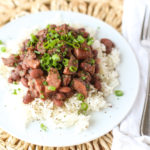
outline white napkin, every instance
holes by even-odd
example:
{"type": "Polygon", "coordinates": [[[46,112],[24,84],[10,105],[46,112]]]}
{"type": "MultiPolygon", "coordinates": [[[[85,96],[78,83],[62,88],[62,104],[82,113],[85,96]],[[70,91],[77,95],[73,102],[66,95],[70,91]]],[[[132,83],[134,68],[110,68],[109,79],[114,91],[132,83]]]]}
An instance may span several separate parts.
{"type": "Polygon", "coordinates": [[[150,150],[150,137],[144,136],[140,136],[140,126],[141,118],[143,110],[144,103],[146,92],[146,87],[148,71],[148,55],[147,51],[143,48],[141,47],[139,39],[140,39],[140,35],[143,18],[145,7],[150,1],[148,0],[124,0],[124,9],[123,20],[122,31],[124,36],[128,41],[132,47],[137,57],[139,64],[141,76],[140,90],[139,91],[138,97],[134,106],[131,111],[126,118],[122,121],[120,125],[113,130],[113,135],[114,135],[112,147],[112,150],[150,150]]]}

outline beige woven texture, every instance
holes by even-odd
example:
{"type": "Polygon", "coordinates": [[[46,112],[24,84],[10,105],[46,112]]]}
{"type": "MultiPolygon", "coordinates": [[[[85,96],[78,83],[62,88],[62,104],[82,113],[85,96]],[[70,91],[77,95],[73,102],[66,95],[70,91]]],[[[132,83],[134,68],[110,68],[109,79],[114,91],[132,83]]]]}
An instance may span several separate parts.
{"type": "MultiPolygon", "coordinates": [[[[0,27],[1,27],[8,22],[18,17],[23,16],[30,13],[35,13],[39,11],[58,10],[66,10],[64,11],[70,10],[75,12],[79,12],[93,16],[102,20],[106,22],[115,28],[119,31],[121,31],[122,12],[123,0],[0,0],[0,27]]],[[[46,147],[30,144],[15,138],[4,131],[0,129],[0,150],[111,150],[112,139],[113,139],[111,132],[93,141],[79,145],[68,147],[59,148],[55,147],[46,147]]]]}

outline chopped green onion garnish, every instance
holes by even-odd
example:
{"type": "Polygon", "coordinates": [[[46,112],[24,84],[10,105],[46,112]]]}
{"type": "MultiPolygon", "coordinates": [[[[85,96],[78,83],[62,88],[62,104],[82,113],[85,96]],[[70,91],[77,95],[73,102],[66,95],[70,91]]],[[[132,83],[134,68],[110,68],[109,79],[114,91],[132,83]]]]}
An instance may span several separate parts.
{"type": "Polygon", "coordinates": [[[63,63],[64,66],[68,66],[69,60],[70,59],[64,58],[62,63],[63,63]]]}
{"type": "Polygon", "coordinates": [[[40,54],[40,52],[35,50],[34,53],[39,54],[40,54]]]}
{"type": "Polygon", "coordinates": [[[84,76],[81,77],[82,80],[86,80],[86,77],[84,76]]]}
{"type": "Polygon", "coordinates": [[[15,62],[14,65],[14,67],[17,67],[18,65],[19,64],[15,62]]]}
{"type": "Polygon", "coordinates": [[[45,81],[44,80],[43,85],[47,85],[49,84],[45,81]]]}
{"type": "Polygon", "coordinates": [[[60,56],[58,54],[54,54],[52,57],[53,61],[60,61],[60,56]]]}
{"type": "Polygon", "coordinates": [[[39,96],[41,97],[39,98],[44,99],[45,98],[43,94],[39,96]]]}
{"type": "Polygon", "coordinates": [[[123,91],[119,90],[117,90],[114,92],[116,96],[123,96],[124,95],[123,91]]]}
{"type": "Polygon", "coordinates": [[[6,47],[1,47],[0,50],[1,48],[1,52],[6,52],[6,47]]]}
{"type": "Polygon", "coordinates": [[[38,42],[38,38],[33,34],[31,34],[31,43],[32,41],[35,45],[36,42],[38,42]]]}
{"type": "Polygon", "coordinates": [[[59,71],[60,70],[62,69],[62,65],[58,63],[57,63],[56,67],[59,71]]]}
{"type": "Polygon", "coordinates": [[[48,86],[48,90],[55,91],[56,91],[56,87],[52,86],[48,86]]]}
{"type": "Polygon", "coordinates": [[[77,41],[80,43],[84,43],[85,39],[84,40],[83,36],[79,35],[77,38],[77,41]]]}
{"type": "Polygon", "coordinates": [[[0,45],[4,44],[3,43],[1,39],[0,41],[0,45]]]}
{"type": "Polygon", "coordinates": [[[93,44],[94,40],[92,37],[90,38],[88,38],[87,46],[88,44],[89,46],[93,44]]]}
{"type": "Polygon", "coordinates": [[[18,83],[15,81],[13,81],[13,84],[17,85],[18,83]]]}
{"type": "Polygon", "coordinates": [[[88,83],[87,82],[86,87],[89,91],[90,87],[88,83]]]}
{"type": "Polygon", "coordinates": [[[42,123],[40,126],[42,130],[47,131],[47,127],[42,123]]]}
{"type": "Polygon", "coordinates": [[[84,102],[82,103],[81,104],[81,110],[86,111],[87,111],[88,107],[88,104],[84,102]]]}
{"type": "Polygon", "coordinates": [[[15,88],[12,94],[17,95],[17,90],[15,88]]]}
{"type": "Polygon", "coordinates": [[[48,72],[49,72],[50,68],[51,68],[53,61],[51,58],[51,56],[47,53],[45,53],[42,57],[40,61],[40,66],[41,64],[42,69],[48,72]]]}
{"type": "Polygon", "coordinates": [[[63,57],[65,57],[67,55],[67,51],[64,51],[63,53],[63,57]]]}
{"type": "Polygon", "coordinates": [[[58,49],[57,48],[56,52],[60,52],[62,50],[58,49]]]}
{"type": "Polygon", "coordinates": [[[50,24],[49,23],[46,27],[48,30],[50,28],[50,24]]]}
{"type": "Polygon", "coordinates": [[[95,64],[95,60],[93,59],[91,59],[90,62],[91,65],[94,65],[95,64]]]}
{"type": "Polygon", "coordinates": [[[19,89],[18,87],[18,91],[21,91],[20,87],[19,89]]]}
{"type": "Polygon", "coordinates": [[[83,94],[79,93],[77,95],[78,100],[79,100],[83,101],[85,97],[84,96],[83,94]]]}
{"type": "Polygon", "coordinates": [[[76,72],[77,71],[77,67],[73,66],[70,66],[69,69],[71,72],[76,72]]]}

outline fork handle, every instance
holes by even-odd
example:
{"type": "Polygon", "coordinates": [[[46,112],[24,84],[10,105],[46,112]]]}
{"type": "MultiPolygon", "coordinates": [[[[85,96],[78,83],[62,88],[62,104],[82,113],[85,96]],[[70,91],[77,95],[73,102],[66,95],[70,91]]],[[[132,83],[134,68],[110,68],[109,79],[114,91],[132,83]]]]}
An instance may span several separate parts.
{"type": "MultiPolygon", "coordinates": [[[[142,116],[140,128],[140,134],[142,135],[146,135],[150,136],[150,61],[148,58],[148,71],[147,84],[146,95],[144,105],[142,116]]],[[[150,57],[150,54],[149,55],[150,57]]]]}

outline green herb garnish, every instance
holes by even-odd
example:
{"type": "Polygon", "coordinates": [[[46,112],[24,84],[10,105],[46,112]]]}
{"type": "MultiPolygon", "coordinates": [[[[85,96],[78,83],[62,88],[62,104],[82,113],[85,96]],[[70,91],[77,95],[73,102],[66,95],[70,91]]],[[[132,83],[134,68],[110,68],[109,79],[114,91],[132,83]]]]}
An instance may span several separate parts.
{"type": "Polygon", "coordinates": [[[48,85],[47,81],[45,81],[44,80],[43,85],[48,85]]]}
{"type": "Polygon", "coordinates": [[[17,95],[17,91],[18,90],[14,89],[12,94],[17,95]]]}
{"type": "Polygon", "coordinates": [[[87,45],[89,46],[93,44],[94,40],[92,37],[88,37],[87,45]]]}
{"type": "Polygon", "coordinates": [[[56,87],[52,86],[48,86],[48,90],[55,91],[56,91],[56,87]]]}
{"type": "Polygon", "coordinates": [[[18,91],[21,91],[21,88],[18,88],[18,91]]]}
{"type": "Polygon", "coordinates": [[[81,104],[81,110],[86,111],[87,111],[88,107],[88,104],[84,102],[82,103],[81,104]]]}
{"type": "Polygon", "coordinates": [[[17,67],[18,65],[19,64],[15,62],[14,65],[14,67],[17,67]]]}
{"type": "Polygon", "coordinates": [[[60,61],[60,56],[58,54],[54,54],[52,57],[53,61],[60,61]]]}
{"type": "Polygon", "coordinates": [[[86,77],[84,76],[81,77],[82,80],[86,80],[86,77]]]}
{"type": "Polygon", "coordinates": [[[15,81],[13,81],[13,84],[17,85],[18,83],[15,81]]]}
{"type": "Polygon", "coordinates": [[[68,66],[69,60],[70,59],[64,58],[62,64],[63,62],[63,64],[65,67],[68,66]]]}
{"type": "Polygon", "coordinates": [[[77,38],[77,41],[82,44],[83,42],[84,44],[85,38],[84,40],[83,36],[79,35],[77,38]]]}
{"type": "Polygon", "coordinates": [[[34,45],[37,41],[38,43],[38,38],[33,34],[31,34],[31,41],[34,45]]]}
{"type": "Polygon", "coordinates": [[[60,70],[62,69],[62,65],[58,63],[57,63],[56,67],[59,71],[60,70]]]}
{"type": "Polygon", "coordinates": [[[77,71],[77,67],[73,66],[70,66],[69,69],[71,72],[76,72],[77,71]]]}
{"type": "Polygon", "coordinates": [[[79,100],[83,101],[85,98],[83,94],[79,93],[77,95],[78,100],[79,100]]]}
{"type": "Polygon", "coordinates": [[[114,92],[116,96],[123,96],[124,95],[123,91],[119,90],[117,90],[114,92]]]}
{"type": "Polygon", "coordinates": [[[46,126],[42,123],[41,122],[40,128],[45,131],[47,131],[47,126],[46,126]]]}
{"type": "Polygon", "coordinates": [[[40,52],[35,50],[34,53],[38,54],[42,54],[40,52]]]}
{"type": "Polygon", "coordinates": [[[1,39],[0,41],[0,45],[4,44],[1,39]]]}
{"type": "Polygon", "coordinates": [[[51,56],[47,53],[45,53],[42,57],[40,61],[40,66],[41,64],[42,69],[48,72],[49,72],[49,71],[52,66],[53,60],[52,62],[51,56]]]}
{"type": "Polygon", "coordinates": [[[6,52],[6,47],[2,47],[0,48],[1,52],[6,52]]]}
{"type": "Polygon", "coordinates": [[[94,65],[95,64],[95,60],[93,59],[91,59],[90,62],[91,65],[94,65]]]}
{"type": "Polygon", "coordinates": [[[45,98],[43,94],[41,94],[40,97],[42,99],[44,99],[45,98]]]}

